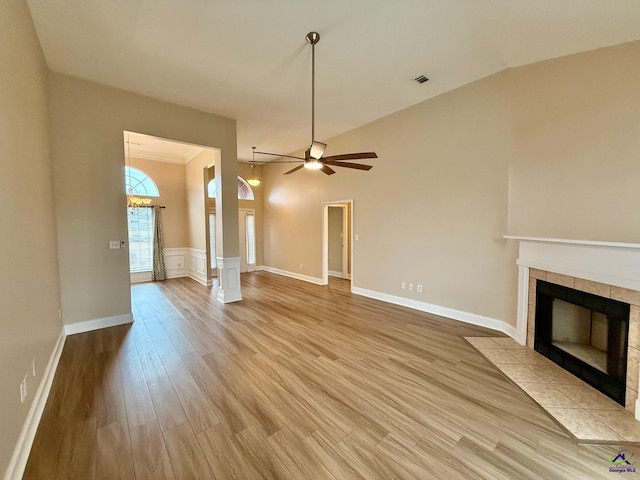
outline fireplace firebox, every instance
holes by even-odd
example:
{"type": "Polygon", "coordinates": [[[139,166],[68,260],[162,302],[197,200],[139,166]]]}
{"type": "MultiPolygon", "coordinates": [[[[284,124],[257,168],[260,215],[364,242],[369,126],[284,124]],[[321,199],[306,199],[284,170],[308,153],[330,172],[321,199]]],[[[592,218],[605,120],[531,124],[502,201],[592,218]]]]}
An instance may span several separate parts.
{"type": "Polygon", "coordinates": [[[619,403],[625,406],[627,351],[629,320],[629,304],[540,280],[536,282],[536,308],[534,349],[565,369],[619,403]]]}

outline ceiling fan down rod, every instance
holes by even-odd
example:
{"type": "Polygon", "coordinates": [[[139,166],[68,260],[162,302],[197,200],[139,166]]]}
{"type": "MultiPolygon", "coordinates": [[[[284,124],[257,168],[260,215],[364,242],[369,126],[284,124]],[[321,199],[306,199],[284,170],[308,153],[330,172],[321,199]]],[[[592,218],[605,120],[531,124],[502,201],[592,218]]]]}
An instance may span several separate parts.
{"type": "Polygon", "coordinates": [[[309,32],[306,37],[307,41],[311,44],[312,48],[312,103],[311,107],[312,114],[311,131],[312,135],[311,144],[315,141],[315,45],[319,42],[320,38],[319,33],[315,32],[309,32]]]}

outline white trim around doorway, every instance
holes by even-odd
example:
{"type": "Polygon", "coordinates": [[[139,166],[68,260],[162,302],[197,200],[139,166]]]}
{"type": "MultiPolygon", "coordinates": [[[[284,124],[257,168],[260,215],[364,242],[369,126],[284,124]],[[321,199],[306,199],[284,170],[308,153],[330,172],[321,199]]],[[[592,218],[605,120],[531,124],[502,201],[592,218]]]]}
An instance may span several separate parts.
{"type": "MultiPolygon", "coordinates": [[[[321,285],[327,285],[330,273],[328,267],[328,207],[333,206],[341,207],[345,208],[349,206],[347,210],[349,212],[348,222],[344,221],[352,228],[345,228],[345,236],[348,229],[349,239],[349,258],[350,262],[348,271],[350,274],[346,273],[344,278],[351,278],[351,291],[353,287],[354,271],[353,263],[354,233],[354,203],[353,199],[347,199],[345,200],[340,200],[327,202],[323,202],[322,215],[322,281],[321,285]]],[[[346,215],[344,220],[347,220],[346,215]]]]}

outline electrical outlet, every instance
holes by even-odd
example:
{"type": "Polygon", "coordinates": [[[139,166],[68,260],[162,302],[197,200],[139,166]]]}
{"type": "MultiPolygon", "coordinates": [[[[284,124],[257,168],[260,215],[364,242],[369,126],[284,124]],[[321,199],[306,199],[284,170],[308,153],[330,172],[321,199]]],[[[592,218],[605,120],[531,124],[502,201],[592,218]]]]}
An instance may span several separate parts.
{"type": "Polygon", "coordinates": [[[406,282],[402,281],[404,282],[401,282],[401,287],[402,289],[406,289],[406,282]]]}
{"type": "Polygon", "coordinates": [[[303,265],[302,262],[300,265],[300,269],[303,269],[303,265]]]}
{"type": "Polygon", "coordinates": [[[409,283],[409,290],[413,290],[413,283],[409,283]]]}
{"type": "Polygon", "coordinates": [[[423,292],[423,288],[422,284],[417,284],[417,291],[418,293],[422,293],[423,292]]]}
{"type": "Polygon", "coordinates": [[[110,240],[109,243],[109,249],[111,250],[120,249],[120,241],[116,240],[110,240]]]}

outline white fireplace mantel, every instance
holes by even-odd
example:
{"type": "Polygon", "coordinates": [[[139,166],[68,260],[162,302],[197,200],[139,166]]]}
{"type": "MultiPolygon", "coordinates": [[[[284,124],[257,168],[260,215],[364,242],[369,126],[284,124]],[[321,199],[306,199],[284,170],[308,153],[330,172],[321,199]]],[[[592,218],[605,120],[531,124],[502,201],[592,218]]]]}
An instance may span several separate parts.
{"type": "Polygon", "coordinates": [[[506,236],[504,238],[519,241],[519,250],[518,265],[562,274],[633,290],[640,291],[640,244],[596,241],[506,236]]]}

